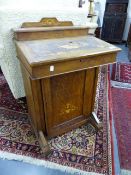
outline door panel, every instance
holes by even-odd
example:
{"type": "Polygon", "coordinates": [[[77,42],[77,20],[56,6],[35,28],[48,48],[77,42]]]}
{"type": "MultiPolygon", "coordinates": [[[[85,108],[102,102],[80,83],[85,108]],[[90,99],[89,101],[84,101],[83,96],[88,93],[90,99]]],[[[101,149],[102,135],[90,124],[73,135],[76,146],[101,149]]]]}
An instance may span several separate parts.
{"type": "Polygon", "coordinates": [[[113,19],[113,15],[112,17],[107,15],[107,16],[104,17],[103,23],[102,34],[102,38],[103,40],[107,40],[112,39],[113,28],[114,24],[113,19]]]}
{"type": "Polygon", "coordinates": [[[57,135],[62,132],[64,131],[64,126],[66,131],[70,129],[67,129],[67,128],[69,124],[74,125],[72,124],[76,125],[77,122],[81,122],[81,121],[86,119],[84,118],[79,118],[80,116],[83,117],[83,108],[84,92],[84,88],[86,75],[86,71],[80,71],[78,72],[70,73],[52,77],[43,79],[41,80],[43,96],[45,105],[45,118],[47,130],[48,135],[57,135]],[[57,132],[57,134],[53,133],[54,132],[52,131],[57,132]]]}

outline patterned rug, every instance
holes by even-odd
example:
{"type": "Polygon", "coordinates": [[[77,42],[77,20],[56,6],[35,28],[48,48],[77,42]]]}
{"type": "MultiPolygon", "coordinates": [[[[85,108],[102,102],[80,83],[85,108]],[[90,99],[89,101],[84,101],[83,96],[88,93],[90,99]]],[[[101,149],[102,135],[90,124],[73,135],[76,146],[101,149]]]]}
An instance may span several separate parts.
{"type": "Polygon", "coordinates": [[[112,75],[111,79],[112,79],[111,83],[113,87],[124,88],[126,88],[131,89],[131,63],[120,63],[118,62],[114,64],[112,68],[112,75]]]}
{"type": "Polygon", "coordinates": [[[61,136],[55,137],[49,140],[50,149],[52,150],[52,154],[45,158],[42,153],[31,126],[28,118],[26,101],[25,99],[15,100],[12,95],[3,74],[0,74],[0,157],[3,158],[19,160],[51,168],[60,169],[63,171],[72,173],[83,174],[81,175],[87,174],[92,175],[99,174],[112,175],[112,165],[111,146],[110,123],[109,119],[108,96],[108,83],[107,68],[103,67],[101,72],[99,76],[100,77],[99,82],[97,89],[97,93],[95,107],[98,117],[103,124],[103,128],[97,132],[92,125],[88,124],[81,127],[73,130],[61,136]]]}
{"type": "Polygon", "coordinates": [[[113,68],[112,78],[117,82],[118,81],[121,83],[120,86],[114,86],[111,88],[112,94],[113,110],[113,114],[115,127],[117,138],[118,146],[119,158],[120,160],[121,174],[126,174],[131,175],[131,89],[129,88],[131,85],[131,64],[123,63],[117,63],[113,68]]]}
{"type": "Polygon", "coordinates": [[[26,99],[24,98],[22,98],[18,100],[15,99],[12,94],[10,90],[6,80],[5,79],[4,75],[2,73],[0,69],[0,107],[2,107],[16,111],[20,112],[27,113],[27,108],[26,99]]]}
{"type": "Polygon", "coordinates": [[[131,83],[131,63],[122,63],[118,62],[114,64],[113,63],[112,74],[112,78],[111,79],[115,81],[126,83],[131,83]]]}

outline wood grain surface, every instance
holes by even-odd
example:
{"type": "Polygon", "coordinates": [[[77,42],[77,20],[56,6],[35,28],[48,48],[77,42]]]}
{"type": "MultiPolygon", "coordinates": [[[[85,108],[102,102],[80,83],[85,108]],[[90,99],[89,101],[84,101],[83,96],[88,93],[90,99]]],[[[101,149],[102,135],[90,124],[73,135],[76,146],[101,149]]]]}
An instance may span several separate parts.
{"type": "Polygon", "coordinates": [[[90,121],[94,103],[97,84],[99,70],[99,66],[114,63],[116,59],[116,54],[121,49],[92,36],[87,36],[88,32],[88,28],[85,26],[81,27],[73,26],[71,22],[61,22],[53,18],[49,19],[43,19],[39,22],[32,22],[22,24],[23,28],[15,30],[15,34],[17,55],[21,63],[23,77],[27,100],[29,112],[36,130],[38,138],[40,138],[40,142],[43,146],[42,147],[43,152],[49,152],[49,148],[45,136],[49,138],[55,136],[65,133],[90,121]]]}

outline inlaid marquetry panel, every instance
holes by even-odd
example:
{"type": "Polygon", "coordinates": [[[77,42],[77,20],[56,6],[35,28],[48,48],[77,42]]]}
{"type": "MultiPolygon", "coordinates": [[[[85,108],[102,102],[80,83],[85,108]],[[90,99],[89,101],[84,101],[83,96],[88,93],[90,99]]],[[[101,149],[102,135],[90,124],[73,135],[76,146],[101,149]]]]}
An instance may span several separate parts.
{"type": "Polygon", "coordinates": [[[46,110],[47,108],[46,114],[49,117],[46,117],[46,123],[48,130],[49,133],[50,131],[50,129],[73,119],[83,114],[83,107],[84,91],[85,71],[81,71],[79,72],[71,73],[57,76],[50,78],[50,80],[43,79],[42,81],[42,85],[43,89],[44,97],[46,100],[46,110]]]}

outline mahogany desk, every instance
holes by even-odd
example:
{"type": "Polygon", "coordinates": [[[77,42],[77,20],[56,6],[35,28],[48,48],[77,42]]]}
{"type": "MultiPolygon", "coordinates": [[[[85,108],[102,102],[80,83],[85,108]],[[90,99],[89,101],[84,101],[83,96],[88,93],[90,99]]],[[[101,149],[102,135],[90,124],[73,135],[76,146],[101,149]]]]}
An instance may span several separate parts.
{"type": "Polygon", "coordinates": [[[88,28],[84,27],[70,26],[64,27],[21,28],[15,31],[15,35],[17,52],[21,65],[25,88],[29,112],[38,136],[40,133],[41,144],[46,145],[44,135],[48,137],[56,136],[87,123],[93,110],[94,101],[96,89],[98,74],[100,65],[110,64],[115,62],[116,54],[120,49],[97,38],[88,35],[88,28]]]}

